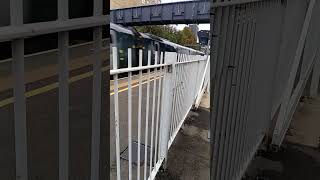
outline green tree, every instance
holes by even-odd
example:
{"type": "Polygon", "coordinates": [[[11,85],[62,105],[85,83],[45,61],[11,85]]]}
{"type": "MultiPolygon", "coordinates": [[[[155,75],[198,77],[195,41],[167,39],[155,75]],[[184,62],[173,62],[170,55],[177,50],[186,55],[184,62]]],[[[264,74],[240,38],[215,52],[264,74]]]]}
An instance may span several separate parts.
{"type": "Polygon", "coordinates": [[[196,38],[193,33],[191,29],[192,28],[186,27],[181,31],[180,30],[181,36],[181,44],[185,45],[186,46],[192,46],[197,44],[197,42],[196,38]]]}
{"type": "Polygon", "coordinates": [[[140,32],[145,33],[149,33],[166,39],[172,42],[185,46],[193,46],[197,44],[196,39],[196,38],[189,27],[186,27],[181,31],[178,30],[172,26],[168,25],[162,25],[164,26],[158,25],[155,25],[151,26],[140,26],[135,28],[140,32]]]}

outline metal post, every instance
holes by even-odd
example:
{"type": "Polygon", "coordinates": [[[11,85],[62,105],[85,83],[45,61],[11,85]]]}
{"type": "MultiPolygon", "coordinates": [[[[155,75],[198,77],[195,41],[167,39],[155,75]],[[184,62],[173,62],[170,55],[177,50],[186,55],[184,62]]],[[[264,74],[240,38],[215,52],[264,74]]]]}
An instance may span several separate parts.
{"type": "MultiPolygon", "coordinates": [[[[142,110],[141,111],[142,105],[142,78],[143,78],[142,74],[142,70],[140,70],[139,73],[139,92],[138,109],[138,146],[139,144],[137,154],[138,157],[137,162],[138,165],[137,170],[137,179],[140,179],[140,157],[141,151],[140,147],[141,139],[141,122],[142,114],[141,116],[142,110]]],[[[139,50],[139,67],[143,66],[142,65],[143,55],[143,51],[141,50],[139,50]]]]}
{"type": "MultiPolygon", "coordinates": [[[[117,174],[117,180],[121,180],[121,175],[120,156],[120,130],[119,126],[120,122],[119,111],[119,100],[118,81],[118,74],[115,74],[114,77],[114,104],[115,122],[115,126],[116,148],[116,156],[117,174]]],[[[112,48],[112,52],[113,58],[112,56],[113,66],[113,70],[119,69],[118,68],[118,51],[116,47],[114,47],[112,48]]]]}
{"type": "Polygon", "coordinates": [[[161,113],[162,115],[160,125],[161,132],[160,130],[159,155],[160,159],[166,159],[167,157],[168,149],[168,145],[170,134],[171,115],[172,111],[172,105],[174,94],[174,90],[173,85],[174,83],[173,76],[175,73],[175,66],[174,62],[166,61],[165,62],[169,65],[164,68],[165,73],[164,74],[163,85],[162,92],[163,92],[162,96],[162,100],[161,113]]]}
{"type": "MultiPolygon", "coordinates": [[[[99,180],[100,160],[100,131],[101,129],[100,125],[101,117],[101,86],[102,70],[101,72],[102,62],[101,52],[102,50],[102,27],[95,27],[93,31],[93,49],[94,49],[92,57],[94,61],[93,68],[93,88],[92,111],[92,121],[91,154],[91,180],[99,180]]],[[[102,15],[102,0],[94,0],[94,11],[93,15],[98,16],[102,15]]]]}
{"type": "MultiPolygon", "coordinates": [[[[158,134],[159,129],[160,107],[160,101],[162,90],[161,91],[162,84],[162,80],[163,68],[161,67],[159,71],[159,73],[157,77],[159,78],[158,83],[158,88],[157,103],[157,107],[156,122],[156,126],[155,143],[155,155],[154,153],[155,160],[154,165],[155,167],[158,159],[159,154],[158,151],[158,134]]],[[[163,52],[161,52],[159,51],[160,56],[159,57],[159,64],[163,64],[163,52]]],[[[161,102],[163,102],[162,100],[161,102]]]]}
{"type": "MultiPolygon", "coordinates": [[[[24,78],[24,39],[17,39],[12,41],[12,68],[14,75],[14,113],[15,135],[15,140],[16,162],[16,178],[20,180],[27,180],[28,178],[27,150],[27,136],[26,113],[25,91],[24,78]]],[[[23,2],[19,0],[11,0],[10,5],[11,27],[17,27],[23,25],[23,2]]]]}
{"type": "MultiPolygon", "coordinates": [[[[132,72],[129,72],[128,75],[128,148],[129,154],[128,152],[129,158],[129,179],[130,180],[132,179],[132,72]]],[[[128,68],[131,68],[132,66],[132,50],[130,47],[128,50],[128,68]]]]}
{"type": "MultiPolygon", "coordinates": [[[[148,69],[147,72],[147,90],[146,97],[147,95],[146,110],[146,115],[145,136],[145,146],[147,147],[148,145],[148,134],[149,112],[150,90],[150,75],[151,77],[150,73],[150,69],[148,69]]],[[[144,180],[147,180],[147,163],[148,165],[147,158],[147,149],[146,147],[145,149],[145,156],[144,173],[144,180]]],[[[151,52],[152,51],[148,50],[148,55],[147,66],[150,66],[151,62],[151,52]]]]}
{"type": "MultiPolygon", "coordinates": [[[[59,123],[59,180],[65,180],[69,179],[69,89],[68,85],[69,73],[68,69],[69,53],[69,32],[59,32],[58,35],[59,64],[59,123]]],[[[68,1],[62,0],[58,0],[58,17],[59,21],[66,21],[68,18],[68,1]]]]}

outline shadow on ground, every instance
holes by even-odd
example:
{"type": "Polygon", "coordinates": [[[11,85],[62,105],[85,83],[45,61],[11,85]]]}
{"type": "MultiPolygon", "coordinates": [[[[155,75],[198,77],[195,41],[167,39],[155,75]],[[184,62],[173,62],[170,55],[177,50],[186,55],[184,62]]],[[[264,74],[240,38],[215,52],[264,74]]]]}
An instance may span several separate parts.
{"type": "Polygon", "coordinates": [[[276,152],[264,152],[259,154],[253,161],[249,167],[246,176],[244,180],[320,180],[320,150],[314,148],[288,143],[284,143],[283,148],[276,152]]]}

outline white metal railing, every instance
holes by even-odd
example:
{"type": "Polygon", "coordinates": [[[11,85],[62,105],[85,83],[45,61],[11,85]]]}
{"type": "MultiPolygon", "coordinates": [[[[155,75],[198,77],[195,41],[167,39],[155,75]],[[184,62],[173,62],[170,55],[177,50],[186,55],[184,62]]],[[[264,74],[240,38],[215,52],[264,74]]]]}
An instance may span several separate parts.
{"type": "Polygon", "coordinates": [[[110,98],[111,124],[111,144],[116,145],[110,150],[111,156],[111,179],[136,179],[153,180],[167,155],[169,149],[180,128],[196,100],[207,86],[208,80],[209,56],[190,55],[189,50],[183,53],[165,52],[160,53],[148,51],[147,65],[143,67],[143,50],[139,51],[139,67],[132,67],[132,50],[128,48],[128,68],[118,68],[118,51],[117,47],[112,47],[112,53],[113,69],[109,71],[113,78],[113,86],[111,90],[113,98],[110,98]],[[152,53],[156,54],[155,59],[155,64],[151,66],[151,58],[152,53]],[[119,79],[120,73],[127,73],[128,77],[119,79]],[[132,75],[138,73],[138,75],[132,75]]]}

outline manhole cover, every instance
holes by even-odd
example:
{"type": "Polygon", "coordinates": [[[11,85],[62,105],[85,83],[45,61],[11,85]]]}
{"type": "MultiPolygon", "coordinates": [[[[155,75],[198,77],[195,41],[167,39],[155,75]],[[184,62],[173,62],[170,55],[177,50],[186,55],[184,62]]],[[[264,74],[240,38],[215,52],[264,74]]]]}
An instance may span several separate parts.
{"type": "MultiPolygon", "coordinates": [[[[143,144],[138,144],[138,142],[134,141],[132,143],[132,163],[136,165],[138,165],[138,146],[140,146],[140,163],[139,165],[141,166],[145,164],[145,148],[147,148],[147,164],[149,167],[150,163],[150,149],[151,149],[148,145],[147,147],[143,144]]],[[[129,161],[129,150],[128,145],[125,150],[121,153],[120,157],[125,160],[129,161]]],[[[154,152],[153,155],[154,157],[154,152]]]]}

